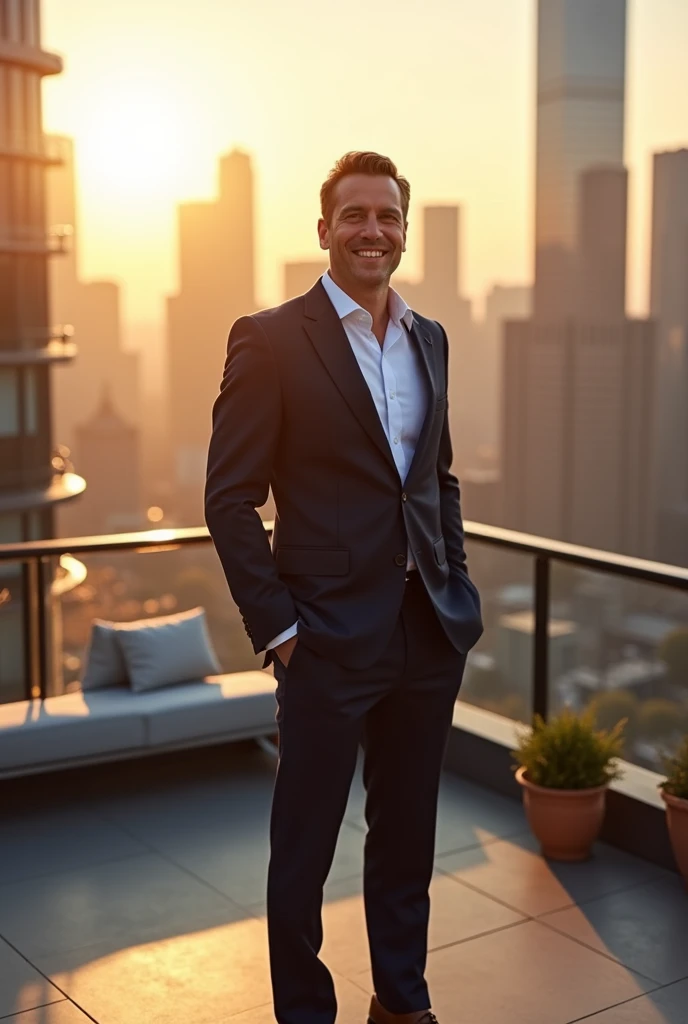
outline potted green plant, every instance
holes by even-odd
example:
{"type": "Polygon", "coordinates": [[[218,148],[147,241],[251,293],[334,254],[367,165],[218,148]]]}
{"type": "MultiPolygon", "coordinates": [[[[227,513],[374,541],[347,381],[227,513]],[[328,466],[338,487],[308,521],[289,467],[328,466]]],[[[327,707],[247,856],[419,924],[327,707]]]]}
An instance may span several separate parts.
{"type": "Polygon", "coordinates": [[[667,760],[667,777],[661,787],[661,793],[667,807],[667,822],[674,854],[680,871],[688,886],[688,736],[686,736],[675,755],[667,760]]]}
{"type": "Polygon", "coordinates": [[[546,722],[540,717],[536,717],[532,729],[520,733],[518,748],[512,753],[519,767],[516,776],[523,789],[525,811],[530,825],[540,844],[543,856],[554,860],[577,861],[586,859],[601,829],[605,811],[606,793],[609,783],[622,775],[618,762],[622,750],[625,721],[620,721],[610,730],[596,730],[593,714],[577,715],[568,709],[546,722]]]}

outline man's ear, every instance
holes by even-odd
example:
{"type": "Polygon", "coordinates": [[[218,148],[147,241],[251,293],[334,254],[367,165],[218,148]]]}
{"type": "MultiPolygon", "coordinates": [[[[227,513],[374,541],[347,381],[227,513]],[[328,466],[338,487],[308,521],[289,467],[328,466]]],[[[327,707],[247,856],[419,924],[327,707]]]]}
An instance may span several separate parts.
{"type": "Polygon", "coordinates": [[[318,232],[320,247],[325,250],[329,249],[329,233],[326,221],[321,217],[318,221],[318,232]]]}

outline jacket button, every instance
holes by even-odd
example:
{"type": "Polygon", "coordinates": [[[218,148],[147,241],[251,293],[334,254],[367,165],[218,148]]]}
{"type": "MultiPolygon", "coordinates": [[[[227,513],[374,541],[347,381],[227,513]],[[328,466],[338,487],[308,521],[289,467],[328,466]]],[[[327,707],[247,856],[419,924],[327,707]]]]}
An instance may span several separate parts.
{"type": "Polygon", "coordinates": [[[402,502],[406,502],[407,500],[407,496],[406,492],[403,492],[401,496],[402,500],[402,502]]]}
{"type": "Polygon", "coordinates": [[[407,562],[407,555],[399,553],[395,555],[394,560],[395,564],[399,567],[405,567],[407,562]]]}

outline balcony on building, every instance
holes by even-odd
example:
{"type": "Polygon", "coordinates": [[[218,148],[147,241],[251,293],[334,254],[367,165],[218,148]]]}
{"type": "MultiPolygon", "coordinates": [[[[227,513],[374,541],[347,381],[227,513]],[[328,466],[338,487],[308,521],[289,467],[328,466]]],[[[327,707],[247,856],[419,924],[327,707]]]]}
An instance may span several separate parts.
{"type": "Polygon", "coordinates": [[[14,366],[47,363],[60,363],[71,362],[77,355],[77,345],[73,341],[74,331],[72,325],[57,325],[45,331],[22,333],[21,347],[13,347],[10,339],[3,339],[0,334],[0,366],[14,366]],[[10,340],[10,348],[5,346],[10,340]]]}

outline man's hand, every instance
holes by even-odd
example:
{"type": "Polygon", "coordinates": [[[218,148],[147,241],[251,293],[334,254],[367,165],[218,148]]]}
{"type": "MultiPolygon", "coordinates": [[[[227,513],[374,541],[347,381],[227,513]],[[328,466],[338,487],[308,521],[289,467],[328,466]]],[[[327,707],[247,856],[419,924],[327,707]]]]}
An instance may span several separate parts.
{"type": "Polygon", "coordinates": [[[298,637],[294,636],[273,649],[277,656],[285,669],[288,665],[294,650],[298,642],[298,637]]]}

